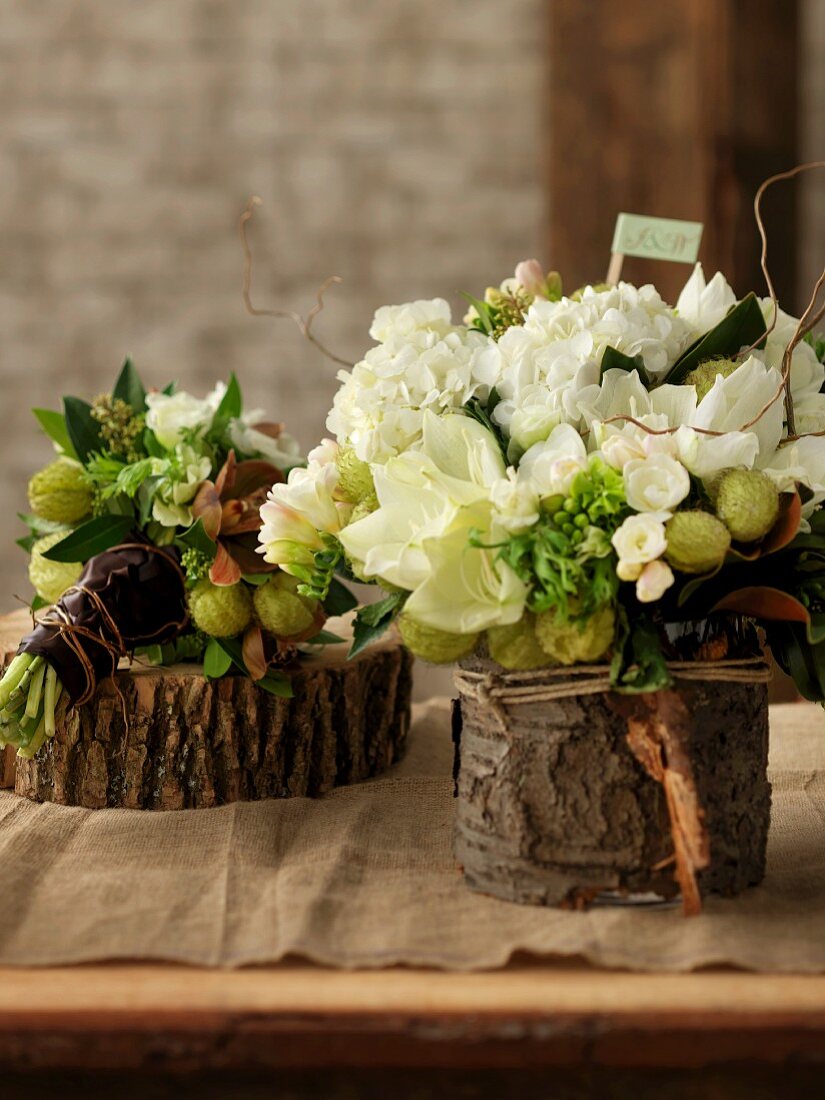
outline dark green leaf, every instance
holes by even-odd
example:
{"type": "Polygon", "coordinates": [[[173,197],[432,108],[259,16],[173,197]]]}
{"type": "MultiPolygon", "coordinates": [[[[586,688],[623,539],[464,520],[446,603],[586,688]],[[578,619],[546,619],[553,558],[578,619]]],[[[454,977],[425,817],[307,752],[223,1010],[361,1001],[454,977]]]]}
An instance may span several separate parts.
{"type": "Polygon", "coordinates": [[[162,389],[162,393],[168,396],[172,396],[176,392],[177,386],[177,381],[172,381],[168,384],[162,389]]]}
{"type": "Polygon", "coordinates": [[[351,659],[385,632],[398,614],[406,598],[406,593],[399,592],[391,594],[384,599],[375,603],[367,605],[359,609],[354,622],[354,638],[348,655],[351,659]]]}
{"type": "Polygon", "coordinates": [[[31,553],[33,549],[33,545],[37,540],[38,536],[32,533],[28,534],[30,535],[15,540],[16,544],[27,553],[31,553]]]}
{"type": "Polygon", "coordinates": [[[505,462],[507,464],[507,443],[500,428],[492,420],[488,411],[478,398],[472,397],[463,407],[466,414],[486,428],[492,434],[500,449],[505,462]]]}
{"type": "Polygon", "coordinates": [[[501,396],[495,385],[491,390],[487,401],[486,408],[488,414],[491,418],[496,407],[499,403],[501,399],[501,396]]]}
{"type": "Polygon", "coordinates": [[[154,434],[151,430],[147,429],[144,431],[143,440],[144,448],[149,456],[157,458],[163,458],[167,457],[167,451],[159,442],[154,434]]]}
{"type": "Polygon", "coordinates": [[[91,454],[101,449],[100,434],[100,427],[91,415],[91,406],[81,399],[70,396],[63,398],[66,430],[77,457],[82,463],[86,462],[91,454]]]}
{"type": "Polygon", "coordinates": [[[66,525],[60,522],[47,520],[33,514],[22,513],[18,513],[18,517],[29,529],[33,533],[39,536],[55,533],[66,529],[66,525]]]}
{"type": "Polygon", "coordinates": [[[35,612],[44,608],[50,606],[49,601],[44,599],[38,595],[35,595],[31,603],[31,610],[35,612]]]}
{"type": "Polygon", "coordinates": [[[648,388],[650,384],[650,379],[644,366],[644,361],[641,355],[630,357],[612,347],[607,347],[604,351],[600,368],[600,381],[604,376],[606,371],[612,369],[619,369],[628,373],[637,371],[642,382],[648,388]]]}
{"type": "Polygon", "coordinates": [[[240,417],[242,413],[242,397],[240,387],[233,372],[230,376],[226,391],[219,405],[215,415],[215,423],[221,423],[240,417]]]}
{"type": "Polygon", "coordinates": [[[146,407],[146,392],[138,374],[132,363],[131,359],[127,357],[116,382],[112,394],[113,398],[123,400],[137,413],[142,413],[146,407]]]}
{"type": "Polygon", "coordinates": [[[269,673],[261,679],[255,681],[256,686],[273,695],[284,698],[293,698],[293,690],[291,682],[289,678],[279,673],[269,673]]]}
{"type": "Polygon", "coordinates": [[[670,686],[672,682],[661,648],[658,631],[653,623],[644,616],[639,616],[631,623],[624,608],[619,609],[616,643],[610,671],[611,683],[616,691],[625,694],[636,694],[660,690],[670,686]]]}
{"type": "Polygon", "coordinates": [[[793,624],[777,623],[768,625],[767,640],[773,654],[781,668],[792,677],[799,692],[806,699],[817,702],[825,701],[825,642],[814,646],[809,643],[803,627],[793,624]]]}
{"type": "Polygon", "coordinates": [[[671,369],[664,381],[669,384],[682,384],[689,373],[703,361],[721,357],[731,357],[745,347],[759,342],[758,346],[763,346],[766,329],[764,318],[755,294],[751,292],[733,307],[719,323],[684,352],[671,369]]]}
{"type": "Polygon", "coordinates": [[[334,577],[330,583],[328,593],[323,605],[325,612],[330,616],[337,616],[345,614],[355,608],[358,604],[358,598],[343,584],[334,577]]]}
{"type": "Polygon", "coordinates": [[[305,644],[310,645],[323,645],[343,643],[347,640],[330,631],[322,630],[320,632],[308,640],[305,644]]]}
{"type": "Polygon", "coordinates": [[[134,526],[134,516],[106,515],[91,519],[77,528],[44,554],[47,559],[60,562],[85,562],[96,555],[122,542],[134,526]]]}
{"type": "Polygon", "coordinates": [[[65,415],[57,411],[39,408],[34,408],[32,411],[46,435],[55,442],[60,449],[68,456],[76,459],[77,455],[67,432],[65,415]]]}
{"type": "Polygon", "coordinates": [[[210,538],[204,529],[202,519],[198,518],[192,525],[176,539],[176,543],[180,546],[197,550],[207,556],[210,560],[214,558],[217,551],[217,543],[210,538]]]}
{"type": "Polygon", "coordinates": [[[265,573],[247,574],[242,574],[242,580],[247,584],[253,587],[261,586],[267,583],[272,577],[272,572],[263,572],[265,573]]]}
{"type": "Polygon", "coordinates": [[[232,662],[243,675],[249,675],[243,658],[241,642],[233,638],[219,638],[215,640],[218,644],[232,660],[232,662]]]}
{"type": "Polygon", "coordinates": [[[207,679],[217,679],[225,675],[233,665],[233,659],[230,655],[220,644],[216,638],[209,641],[203,656],[203,662],[204,674],[207,679]]]}

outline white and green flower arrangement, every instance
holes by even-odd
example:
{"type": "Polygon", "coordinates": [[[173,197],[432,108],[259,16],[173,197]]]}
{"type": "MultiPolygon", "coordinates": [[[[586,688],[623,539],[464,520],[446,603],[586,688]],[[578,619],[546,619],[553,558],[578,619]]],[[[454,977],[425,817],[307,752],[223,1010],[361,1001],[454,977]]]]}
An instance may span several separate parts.
{"type": "Polygon", "coordinates": [[[379,308],[369,332],[375,344],[351,370],[343,370],[327,425],[332,435],[283,483],[273,485],[261,510],[260,551],[265,561],[311,587],[335,565],[340,573],[384,588],[385,598],[360,608],[354,625],[356,651],[395,621],[408,648],[426,661],[450,663],[480,652],[510,671],[609,661],[612,686],[619,692],[657,691],[672,682],[667,664],[673,624],[705,622],[720,614],[743,616],[763,628],[773,652],[807,699],[825,699],[825,345],[810,332],[820,318],[815,298],[800,320],[786,314],[773,297],[737,296],[720,272],[708,281],[697,264],[674,306],[651,285],[587,285],[565,296],[559,275],[530,260],[471,305],[462,323],[454,323],[447,301],[436,299],[379,308]]]}
{"type": "Polygon", "coordinates": [[[350,610],[357,601],[317,554],[314,569],[300,581],[257,554],[261,507],[269,491],[304,461],[295,440],[258,410],[244,411],[241,390],[234,375],[200,399],[174,386],[147,391],[131,362],[127,359],[112,391],[90,402],[66,396],[62,411],[34,409],[39,424],[53,442],[58,457],[33,476],[28,487],[30,511],[20,517],[30,531],[18,544],[30,555],[28,570],[34,592],[32,612],[44,612],[0,681],[0,747],[11,745],[30,758],[55,731],[55,709],[65,689],[73,703],[88,701],[101,677],[113,674],[121,658],[131,654],[151,664],[168,666],[182,661],[200,663],[207,678],[248,674],[263,689],[277,695],[290,695],[289,670],[305,649],[341,639],[323,629],[327,616],[350,610]]]}

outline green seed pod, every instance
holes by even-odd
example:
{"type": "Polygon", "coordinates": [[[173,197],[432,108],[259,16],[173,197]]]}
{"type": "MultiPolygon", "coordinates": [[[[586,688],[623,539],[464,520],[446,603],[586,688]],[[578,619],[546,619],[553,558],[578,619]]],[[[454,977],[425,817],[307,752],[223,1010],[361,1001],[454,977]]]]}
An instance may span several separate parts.
{"type": "Polygon", "coordinates": [[[558,664],[568,665],[595,661],[604,655],[612,644],[615,630],[615,616],[612,608],[606,606],[584,621],[558,622],[554,611],[543,612],[536,617],[535,632],[543,651],[558,664]]]}
{"type": "Polygon", "coordinates": [[[539,643],[535,630],[535,617],[527,612],[518,623],[509,625],[492,627],[487,630],[487,643],[490,657],[506,669],[524,671],[539,668],[552,662],[539,643]]]}
{"type": "Polygon", "coordinates": [[[479,634],[457,634],[444,631],[427,626],[403,614],[398,620],[398,626],[403,642],[415,656],[433,664],[445,664],[452,663],[469,654],[475,649],[479,634]]]}
{"type": "Polygon", "coordinates": [[[33,513],[46,520],[69,525],[77,523],[91,513],[93,494],[80,463],[64,458],[60,458],[47,465],[32,477],[28,486],[28,498],[33,513]]]}
{"type": "Polygon", "coordinates": [[[189,607],[195,626],[210,637],[233,637],[243,632],[252,620],[252,597],[246,584],[239,582],[231,586],[215,586],[209,580],[205,579],[198,582],[188,595],[189,607]]]}
{"type": "Polygon", "coordinates": [[[42,555],[65,538],[67,532],[56,532],[39,539],[33,544],[31,557],[28,568],[29,579],[39,597],[51,604],[56,603],[66,590],[75,584],[83,569],[82,563],[65,563],[48,560],[42,555]]]}
{"type": "Polygon", "coordinates": [[[779,514],[779,493],[771,479],[761,471],[736,469],[726,472],[720,480],[716,494],[716,512],[729,531],[733,539],[740,542],[753,542],[764,537],[775,524],[779,514]]]}
{"type": "Polygon", "coordinates": [[[667,549],[664,557],[673,568],[685,573],[698,574],[709,572],[721,564],[730,545],[730,533],[721,521],[709,513],[699,510],[678,512],[666,522],[667,549]]]}
{"type": "Polygon", "coordinates": [[[684,384],[696,386],[697,398],[700,402],[712,388],[717,376],[728,377],[741,363],[730,359],[711,359],[700,363],[685,377],[684,384]]]}
{"type": "Polygon", "coordinates": [[[364,501],[375,497],[375,490],[373,478],[368,463],[358,458],[353,448],[344,446],[339,452],[336,460],[339,476],[338,490],[343,497],[351,503],[357,505],[364,501]]]}
{"type": "Polygon", "coordinates": [[[255,615],[260,625],[266,630],[279,637],[291,637],[302,633],[310,627],[314,619],[313,601],[301,597],[293,590],[291,585],[281,582],[280,578],[281,574],[276,574],[271,580],[255,589],[253,599],[255,615]]]}

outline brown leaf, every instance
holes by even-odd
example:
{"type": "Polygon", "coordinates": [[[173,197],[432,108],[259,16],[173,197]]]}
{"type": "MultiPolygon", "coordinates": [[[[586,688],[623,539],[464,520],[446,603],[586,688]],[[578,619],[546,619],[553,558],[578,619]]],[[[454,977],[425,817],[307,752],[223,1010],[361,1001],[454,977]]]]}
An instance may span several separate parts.
{"type": "Polygon", "coordinates": [[[772,621],[793,621],[808,624],[810,620],[808,611],[795,597],[781,590],[766,586],[752,586],[741,588],[729,593],[716,603],[711,611],[734,611],[754,618],[772,621]]]}
{"type": "Polygon", "coordinates": [[[266,674],[268,663],[265,655],[263,634],[260,626],[254,625],[248,628],[244,635],[242,646],[243,659],[250,676],[253,681],[261,680],[266,674]]]}

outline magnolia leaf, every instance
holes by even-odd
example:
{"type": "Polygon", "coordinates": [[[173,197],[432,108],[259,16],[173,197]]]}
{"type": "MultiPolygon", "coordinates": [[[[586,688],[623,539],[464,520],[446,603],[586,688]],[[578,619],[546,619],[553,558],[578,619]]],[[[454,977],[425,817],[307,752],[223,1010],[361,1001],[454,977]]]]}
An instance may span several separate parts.
{"type": "Polygon", "coordinates": [[[793,679],[797,689],[804,698],[816,702],[822,702],[825,697],[825,643],[811,646],[804,632],[799,626],[788,623],[770,624],[768,631],[768,641],[773,655],[782,669],[793,679]]]}
{"type": "Polygon", "coordinates": [[[235,469],[234,479],[231,488],[226,494],[232,498],[241,498],[249,496],[256,491],[284,481],[284,476],[280,469],[271,463],[263,460],[250,459],[240,462],[235,469]]]}
{"type": "Polygon", "coordinates": [[[326,630],[322,630],[309,639],[303,644],[310,645],[324,645],[345,643],[346,640],[333,632],[326,630]]]}
{"type": "Polygon", "coordinates": [[[57,445],[64,454],[71,458],[77,459],[77,455],[67,432],[65,415],[57,411],[39,408],[34,408],[32,411],[46,435],[57,445]]]}
{"type": "Polygon", "coordinates": [[[809,613],[802,603],[787,592],[768,586],[747,586],[729,593],[716,602],[710,612],[732,611],[765,621],[798,622],[808,625],[810,621],[809,613]]]}
{"type": "Polygon", "coordinates": [[[406,598],[406,593],[398,592],[391,594],[381,601],[361,607],[356,616],[354,623],[354,632],[353,641],[348,654],[349,659],[355,656],[384,633],[389,627],[399,612],[406,598]]]}
{"type": "Polygon", "coordinates": [[[134,516],[104,515],[89,520],[78,527],[43,555],[47,559],[59,562],[85,562],[96,555],[117,545],[129,534],[134,525],[134,516]]]}
{"type": "Polygon", "coordinates": [[[132,363],[131,359],[127,357],[114,386],[112,393],[112,398],[123,400],[138,414],[144,412],[146,405],[146,392],[138,374],[132,363]]]}
{"type": "Polygon", "coordinates": [[[269,672],[266,676],[256,682],[256,686],[275,696],[286,698],[292,698],[294,693],[291,682],[288,677],[280,673],[269,672]]]}
{"type": "Polygon", "coordinates": [[[323,602],[324,610],[328,616],[338,616],[343,615],[357,607],[359,599],[343,584],[334,577],[330,582],[327,595],[323,602]]]}
{"type": "Polygon", "coordinates": [[[614,690],[623,694],[637,694],[660,690],[671,686],[672,680],[662,651],[658,632],[654,624],[646,616],[640,616],[631,624],[623,607],[619,613],[618,630],[610,672],[610,680],[614,690]]]}
{"type": "Polygon", "coordinates": [[[264,648],[263,632],[259,626],[253,625],[248,628],[244,634],[242,644],[242,656],[250,678],[254,681],[259,681],[266,675],[268,664],[264,648]]]}
{"type": "Polygon", "coordinates": [[[604,376],[606,371],[612,369],[619,369],[628,373],[637,371],[643,384],[649,388],[650,384],[650,379],[644,365],[644,361],[641,355],[631,357],[608,345],[604,351],[600,368],[600,381],[604,376]]]}
{"type": "Polygon", "coordinates": [[[752,345],[763,346],[766,329],[764,318],[755,294],[751,292],[733,307],[721,321],[686,350],[675,363],[664,380],[668,384],[682,384],[690,372],[703,361],[736,355],[743,347],[752,345]]]}
{"type": "Polygon", "coordinates": [[[85,464],[92,453],[101,450],[100,433],[100,427],[91,414],[91,406],[86,402],[78,398],[69,396],[63,399],[66,431],[78,460],[85,464]]]}
{"type": "Polygon", "coordinates": [[[761,542],[759,549],[762,556],[775,552],[782,549],[791,543],[798,533],[801,520],[802,501],[798,492],[780,494],[780,512],[775,524],[761,542]]]}

